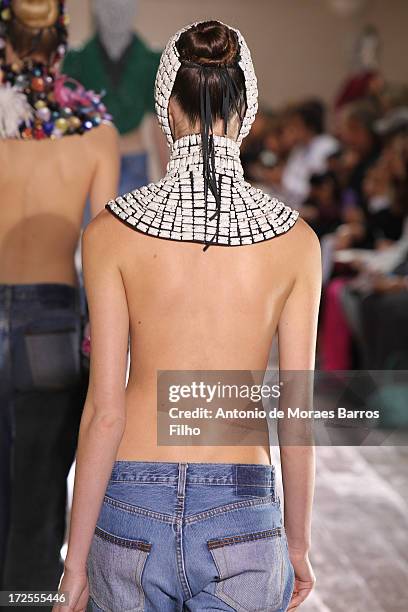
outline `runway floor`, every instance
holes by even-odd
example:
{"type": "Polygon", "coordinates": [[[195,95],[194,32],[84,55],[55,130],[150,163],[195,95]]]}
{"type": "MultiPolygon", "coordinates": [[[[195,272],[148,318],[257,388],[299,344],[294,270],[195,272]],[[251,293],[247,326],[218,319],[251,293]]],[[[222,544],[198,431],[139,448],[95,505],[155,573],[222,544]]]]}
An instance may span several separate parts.
{"type": "Polygon", "coordinates": [[[322,447],[317,449],[317,475],[313,530],[313,548],[311,556],[317,579],[315,591],[301,608],[302,612],[402,612],[408,610],[408,447],[322,447]]]}

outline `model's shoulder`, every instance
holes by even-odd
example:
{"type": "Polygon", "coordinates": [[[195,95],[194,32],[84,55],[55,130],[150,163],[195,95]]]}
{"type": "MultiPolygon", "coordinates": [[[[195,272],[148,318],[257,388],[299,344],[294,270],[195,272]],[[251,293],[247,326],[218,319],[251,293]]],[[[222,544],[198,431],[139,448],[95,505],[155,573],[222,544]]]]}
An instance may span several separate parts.
{"type": "Polygon", "coordinates": [[[82,246],[86,248],[98,250],[101,248],[105,255],[115,243],[116,229],[121,226],[106,209],[104,209],[90,221],[84,230],[82,236],[82,246]]]}
{"type": "Polygon", "coordinates": [[[320,249],[320,245],[319,240],[315,232],[305,220],[299,216],[298,216],[294,225],[290,232],[288,232],[288,237],[292,239],[293,243],[295,243],[300,251],[307,249],[320,249]]]}
{"type": "Polygon", "coordinates": [[[303,218],[298,217],[296,222],[289,232],[282,237],[282,255],[288,269],[293,271],[294,276],[298,277],[309,276],[318,277],[321,273],[321,251],[319,239],[314,231],[303,218]]]}
{"type": "Polygon", "coordinates": [[[310,225],[299,215],[297,218],[296,222],[290,232],[288,232],[288,236],[299,251],[305,253],[307,249],[320,250],[320,243],[317,235],[310,225]]]}
{"type": "Polygon", "coordinates": [[[277,223],[276,236],[277,241],[272,240],[273,246],[283,252],[288,259],[297,263],[301,262],[304,258],[313,257],[316,253],[320,253],[320,245],[319,240],[315,232],[305,220],[301,218],[298,211],[285,202],[275,197],[267,197],[267,201],[273,215],[276,219],[275,223],[277,223]]]}
{"type": "Polygon", "coordinates": [[[116,145],[119,140],[119,135],[117,130],[114,124],[110,121],[106,120],[99,125],[94,127],[82,136],[84,138],[93,146],[98,148],[102,146],[106,146],[116,145]]]}

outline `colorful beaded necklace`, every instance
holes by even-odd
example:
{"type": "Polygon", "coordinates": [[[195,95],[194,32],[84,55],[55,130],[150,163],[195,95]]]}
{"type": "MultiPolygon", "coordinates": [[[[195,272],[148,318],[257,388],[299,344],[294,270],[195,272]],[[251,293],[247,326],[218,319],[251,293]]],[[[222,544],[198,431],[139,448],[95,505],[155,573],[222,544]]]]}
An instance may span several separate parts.
{"type": "Polygon", "coordinates": [[[20,65],[6,63],[5,53],[8,25],[15,17],[13,13],[11,0],[0,0],[0,73],[1,77],[0,96],[0,138],[17,138],[41,140],[47,138],[55,139],[67,135],[82,134],[103,123],[111,122],[112,118],[101,100],[102,96],[92,91],[87,91],[80,83],[59,73],[58,66],[66,51],[68,16],[65,10],[65,0],[59,1],[59,17],[55,25],[59,42],[55,60],[52,66],[31,59],[23,60],[20,65]]]}

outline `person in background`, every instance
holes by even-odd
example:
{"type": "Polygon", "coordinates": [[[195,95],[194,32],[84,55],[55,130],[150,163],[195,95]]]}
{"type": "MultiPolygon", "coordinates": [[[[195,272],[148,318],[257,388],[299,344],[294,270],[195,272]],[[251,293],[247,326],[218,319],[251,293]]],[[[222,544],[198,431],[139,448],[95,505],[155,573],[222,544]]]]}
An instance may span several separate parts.
{"type": "Polygon", "coordinates": [[[264,109],[259,109],[259,110],[255,118],[250,132],[243,142],[240,155],[245,177],[247,181],[258,180],[258,170],[259,158],[264,148],[264,140],[266,136],[268,128],[268,112],[264,109]]]}
{"type": "MultiPolygon", "coordinates": [[[[383,339],[383,329],[377,332],[374,323],[367,327],[366,322],[378,316],[378,307],[385,306],[396,309],[404,303],[406,281],[400,271],[401,253],[406,258],[408,198],[407,180],[408,174],[408,142],[405,125],[401,124],[397,133],[384,134],[385,140],[381,154],[365,173],[362,183],[362,192],[367,204],[366,215],[360,225],[360,244],[367,235],[372,242],[372,251],[368,250],[366,258],[352,260],[342,271],[334,269],[336,276],[327,285],[324,296],[320,334],[320,345],[323,369],[350,369],[353,364],[352,353],[356,340],[359,349],[357,358],[362,358],[363,363],[373,364],[375,355],[386,355],[378,349],[373,349],[377,338],[383,339]],[[402,293],[397,297],[387,295],[397,290],[402,293]],[[388,294],[380,299],[377,294],[388,294]],[[370,334],[371,342],[366,341],[370,334]],[[366,346],[372,347],[367,351],[366,346]]],[[[335,235],[335,248],[339,249],[351,246],[356,241],[358,224],[349,222],[340,226],[335,235]]],[[[393,319],[396,323],[385,326],[390,329],[388,347],[393,343],[398,347],[401,342],[395,342],[396,330],[401,319],[394,314],[393,319]]]]}
{"type": "Polygon", "coordinates": [[[310,194],[304,203],[300,211],[301,215],[311,226],[317,234],[319,238],[327,234],[335,231],[341,222],[340,196],[339,187],[336,177],[332,172],[327,172],[319,174],[313,174],[310,179],[310,194]]]}
{"type": "Polygon", "coordinates": [[[348,170],[348,176],[345,189],[350,204],[367,212],[367,202],[363,192],[363,182],[368,171],[377,161],[381,153],[381,140],[375,130],[375,123],[378,118],[378,109],[368,100],[362,100],[346,107],[343,111],[340,124],[339,135],[345,150],[343,158],[343,164],[348,170]]]}
{"type": "Polygon", "coordinates": [[[372,26],[368,25],[363,30],[357,39],[352,59],[352,68],[350,73],[342,83],[335,97],[334,107],[337,112],[345,106],[362,99],[370,97],[376,97],[384,85],[383,78],[379,69],[380,59],[381,43],[378,31],[372,26]]]}
{"type": "Polygon", "coordinates": [[[284,149],[282,135],[284,119],[284,111],[276,111],[262,112],[260,121],[257,114],[254,124],[255,128],[259,126],[259,121],[263,122],[263,130],[258,129],[255,137],[252,137],[251,151],[251,155],[248,155],[248,150],[245,144],[252,133],[253,129],[248,137],[244,141],[243,145],[244,149],[244,153],[240,152],[243,165],[245,178],[255,183],[269,193],[283,200],[290,199],[290,194],[287,194],[282,187],[282,175],[285,165],[286,156],[287,152],[284,149]]]}
{"type": "Polygon", "coordinates": [[[308,196],[310,192],[310,178],[312,174],[327,171],[327,158],[338,149],[339,145],[336,139],[325,132],[325,107],[320,100],[310,99],[296,106],[287,112],[283,134],[283,139],[290,151],[282,177],[282,186],[286,193],[290,194],[290,200],[293,205],[299,208],[308,196]]]}
{"type": "Polygon", "coordinates": [[[64,61],[63,71],[95,91],[106,91],[105,102],[113,116],[114,122],[120,134],[121,166],[119,193],[126,193],[149,182],[147,143],[143,129],[144,120],[149,116],[151,139],[155,144],[162,169],[168,160],[167,146],[154,115],[154,82],[160,58],[160,52],[152,51],[133,29],[137,11],[137,0],[92,0],[92,9],[96,32],[82,48],[68,51],[64,61]]]}
{"type": "Polygon", "coordinates": [[[372,291],[367,295],[362,297],[360,303],[360,313],[363,365],[366,369],[408,369],[408,251],[403,261],[389,274],[378,274],[373,280],[372,291]]]}
{"type": "Polygon", "coordinates": [[[66,479],[74,458],[86,382],[80,363],[81,319],[78,280],[74,260],[86,199],[90,199],[92,214],[97,215],[108,198],[116,196],[119,173],[119,154],[117,133],[99,96],[78,85],[68,87],[58,68],[67,40],[65,6],[62,0],[2,0],[0,14],[1,81],[0,90],[0,189],[1,193],[0,262],[0,580],[2,590],[44,591],[54,589],[61,571],[60,550],[64,540],[66,508],[66,479]]]}

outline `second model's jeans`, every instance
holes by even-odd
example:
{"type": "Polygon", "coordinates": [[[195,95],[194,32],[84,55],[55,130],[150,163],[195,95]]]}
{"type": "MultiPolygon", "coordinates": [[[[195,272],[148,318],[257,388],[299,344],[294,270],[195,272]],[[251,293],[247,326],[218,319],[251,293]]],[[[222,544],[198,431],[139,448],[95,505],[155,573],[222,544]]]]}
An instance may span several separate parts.
{"type": "Polygon", "coordinates": [[[1,453],[0,484],[0,566],[2,589],[37,590],[53,590],[57,588],[61,572],[60,553],[65,531],[66,497],[66,479],[75,454],[77,436],[83,401],[84,383],[80,359],[81,325],[78,290],[63,284],[37,284],[33,285],[0,285],[0,423],[1,453]]]}
{"type": "Polygon", "coordinates": [[[282,612],[287,609],[294,585],[294,572],[290,562],[279,502],[275,490],[275,475],[273,466],[240,464],[166,463],[117,461],[113,469],[97,524],[88,560],[90,595],[88,610],[117,612],[132,611],[160,612],[191,611],[247,611],[282,612]]]}
{"type": "Polygon", "coordinates": [[[141,152],[143,153],[126,154],[122,156],[121,161],[120,174],[119,191],[119,195],[122,195],[139,188],[145,185],[149,182],[148,177],[148,157],[147,153],[141,152]]]}

